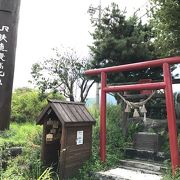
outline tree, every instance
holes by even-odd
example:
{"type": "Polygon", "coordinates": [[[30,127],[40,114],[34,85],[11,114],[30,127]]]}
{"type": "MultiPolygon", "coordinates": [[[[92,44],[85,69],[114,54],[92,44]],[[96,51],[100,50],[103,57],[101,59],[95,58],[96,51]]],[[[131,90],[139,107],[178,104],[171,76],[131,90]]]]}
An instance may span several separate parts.
{"type": "Polygon", "coordinates": [[[62,93],[65,97],[70,99],[70,101],[75,101],[76,96],[82,103],[83,102],[84,102],[88,94],[88,93],[94,82],[95,81],[91,81],[84,76],[83,73],[86,68],[87,70],[89,66],[89,62],[88,60],[84,58],[80,59],[76,54],[74,50],[70,49],[65,52],[61,52],[56,48],[57,49],[53,49],[54,55],[54,57],[47,59],[40,63],[35,63],[32,67],[32,71],[31,73],[33,78],[33,82],[41,91],[43,93],[50,89],[54,91],[58,91],[62,93]],[[79,98],[78,96],[79,93],[79,98]]]}
{"type": "Polygon", "coordinates": [[[152,16],[151,21],[155,35],[154,42],[156,54],[160,57],[164,57],[171,56],[180,55],[180,5],[180,1],[178,0],[151,0],[152,8],[152,16]]]}
{"type": "MultiPolygon", "coordinates": [[[[132,63],[149,60],[155,58],[154,53],[153,54],[154,49],[153,44],[151,40],[153,36],[152,31],[152,27],[147,24],[143,24],[135,15],[126,19],[125,13],[120,10],[117,4],[113,3],[108,7],[104,11],[102,16],[101,23],[96,23],[98,22],[93,23],[95,30],[92,34],[94,40],[93,45],[90,46],[91,51],[94,59],[92,63],[92,68],[100,68],[125,64],[132,63]]],[[[108,80],[110,83],[134,81],[145,78],[154,78],[156,79],[161,77],[160,70],[159,68],[153,70],[149,68],[149,69],[135,71],[133,72],[126,72],[120,73],[113,75],[108,75],[108,80]]]]}
{"type": "MultiPolygon", "coordinates": [[[[12,121],[20,123],[25,122],[35,122],[35,121],[39,114],[42,110],[47,104],[47,102],[46,98],[39,97],[39,92],[26,87],[24,88],[20,88],[16,89],[13,93],[12,100],[12,112],[11,119],[12,121]]],[[[47,95],[46,93],[46,97],[52,99],[55,97],[58,99],[63,100],[64,98],[61,94],[57,93],[56,94],[52,93],[48,93],[47,95]]]]}

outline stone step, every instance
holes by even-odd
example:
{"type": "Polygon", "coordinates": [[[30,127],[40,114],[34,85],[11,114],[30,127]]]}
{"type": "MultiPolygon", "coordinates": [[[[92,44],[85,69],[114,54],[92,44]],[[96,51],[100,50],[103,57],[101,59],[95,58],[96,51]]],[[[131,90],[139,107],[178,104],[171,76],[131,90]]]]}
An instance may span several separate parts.
{"type": "Polygon", "coordinates": [[[104,172],[99,172],[95,174],[95,177],[100,180],[162,180],[162,176],[160,175],[148,173],[144,173],[140,171],[139,172],[136,168],[136,170],[132,170],[123,168],[114,168],[116,169],[112,169],[104,172]]]}
{"type": "Polygon", "coordinates": [[[158,172],[154,171],[145,169],[133,167],[131,167],[120,165],[119,168],[121,168],[125,169],[139,172],[143,173],[150,174],[162,175],[162,172],[156,171],[158,172]]]}
{"type": "Polygon", "coordinates": [[[161,162],[170,158],[168,155],[162,152],[158,152],[152,151],[143,150],[132,148],[127,148],[123,151],[125,152],[125,157],[127,157],[129,159],[140,159],[144,160],[157,161],[161,162]]]}
{"type": "Polygon", "coordinates": [[[144,172],[152,174],[160,174],[166,170],[166,167],[159,163],[151,162],[139,160],[120,160],[120,163],[121,167],[128,169],[133,169],[134,171],[136,167],[138,171],[144,172]]]}

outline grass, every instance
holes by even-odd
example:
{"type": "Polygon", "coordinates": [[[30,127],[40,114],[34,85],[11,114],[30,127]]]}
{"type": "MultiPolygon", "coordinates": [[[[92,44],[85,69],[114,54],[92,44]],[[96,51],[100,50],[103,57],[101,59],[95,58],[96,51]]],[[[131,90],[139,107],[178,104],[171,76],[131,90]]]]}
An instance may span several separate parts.
{"type": "Polygon", "coordinates": [[[15,145],[19,145],[28,146],[30,142],[31,143],[33,142],[35,143],[36,139],[37,141],[39,140],[35,138],[38,136],[42,134],[42,127],[36,125],[31,123],[25,123],[21,124],[13,123],[10,125],[10,129],[3,132],[1,132],[0,137],[0,145],[1,147],[4,143],[8,143],[11,144],[11,143],[15,145]]]}
{"type": "Polygon", "coordinates": [[[170,164],[168,168],[168,169],[166,173],[165,175],[164,173],[163,180],[180,180],[180,169],[177,169],[176,173],[173,177],[172,172],[170,164]]]}
{"type": "Polygon", "coordinates": [[[40,146],[42,131],[42,127],[37,126],[34,124],[26,123],[22,124],[12,123],[9,130],[7,130],[3,132],[1,132],[0,137],[0,154],[2,158],[2,164],[0,164],[4,167],[0,167],[1,175],[1,179],[6,180],[17,180],[15,179],[21,180],[36,179],[41,175],[43,170],[40,159],[40,146]],[[16,146],[24,148],[23,149],[23,153],[20,155],[14,158],[11,157],[8,152],[7,149],[13,147],[18,147],[16,146]]]}

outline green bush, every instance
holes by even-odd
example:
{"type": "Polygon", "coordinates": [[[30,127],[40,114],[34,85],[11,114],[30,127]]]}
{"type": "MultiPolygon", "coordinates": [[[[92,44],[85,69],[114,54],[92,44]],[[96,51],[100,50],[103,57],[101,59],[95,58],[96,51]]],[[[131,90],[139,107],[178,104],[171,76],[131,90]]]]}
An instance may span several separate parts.
{"type": "Polygon", "coordinates": [[[41,138],[42,132],[42,128],[38,126],[29,123],[23,124],[12,123],[10,127],[10,130],[4,131],[4,132],[0,134],[0,153],[2,160],[6,165],[6,167],[0,167],[1,174],[0,179],[7,180],[11,179],[14,180],[23,180],[36,179],[42,174],[43,170],[40,159],[40,144],[42,137],[41,138]],[[22,153],[22,154],[14,158],[13,158],[8,154],[7,149],[15,146],[22,147],[23,152],[22,153]]]}
{"type": "Polygon", "coordinates": [[[45,95],[43,100],[40,96],[39,92],[31,89],[25,88],[21,88],[15,90],[12,97],[12,108],[11,119],[12,121],[20,123],[25,122],[34,122],[42,110],[47,104],[47,98],[52,99],[56,98],[57,99],[63,100],[64,99],[62,95],[57,93],[50,93],[45,95]]]}
{"type": "Polygon", "coordinates": [[[8,179],[17,180],[52,180],[56,179],[57,180],[59,179],[57,173],[53,171],[51,167],[46,168],[42,166],[41,160],[40,159],[41,149],[40,145],[42,141],[42,127],[34,125],[35,124],[26,123],[22,123],[20,124],[16,123],[12,123],[10,127],[10,130],[5,131],[2,133],[0,133],[0,158],[3,158],[0,162],[0,180],[10,180],[8,179]],[[23,153],[14,158],[10,157],[10,155],[5,151],[9,148],[13,147],[15,146],[22,147],[23,149],[23,153]],[[2,161],[6,163],[7,167],[2,167],[1,164],[2,161]]]}
{"type": "Polygon", "coordinates": [[[171,165],[169,163],[168,169],[165,175],[163,176],[163,180],[180,180],[180,168],[177,169],[175,174],[173,176],[172,173],[171,165]]]}

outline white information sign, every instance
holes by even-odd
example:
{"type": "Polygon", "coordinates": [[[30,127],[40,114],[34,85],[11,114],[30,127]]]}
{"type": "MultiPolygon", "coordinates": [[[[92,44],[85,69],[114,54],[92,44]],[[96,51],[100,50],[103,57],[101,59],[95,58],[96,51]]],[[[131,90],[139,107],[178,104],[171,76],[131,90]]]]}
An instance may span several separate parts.
{"type": "Polygon", "coordinates": [[[83,144],[83,131],[77,131],[77,135],[76,144],[79,145],[83,144]]]}

